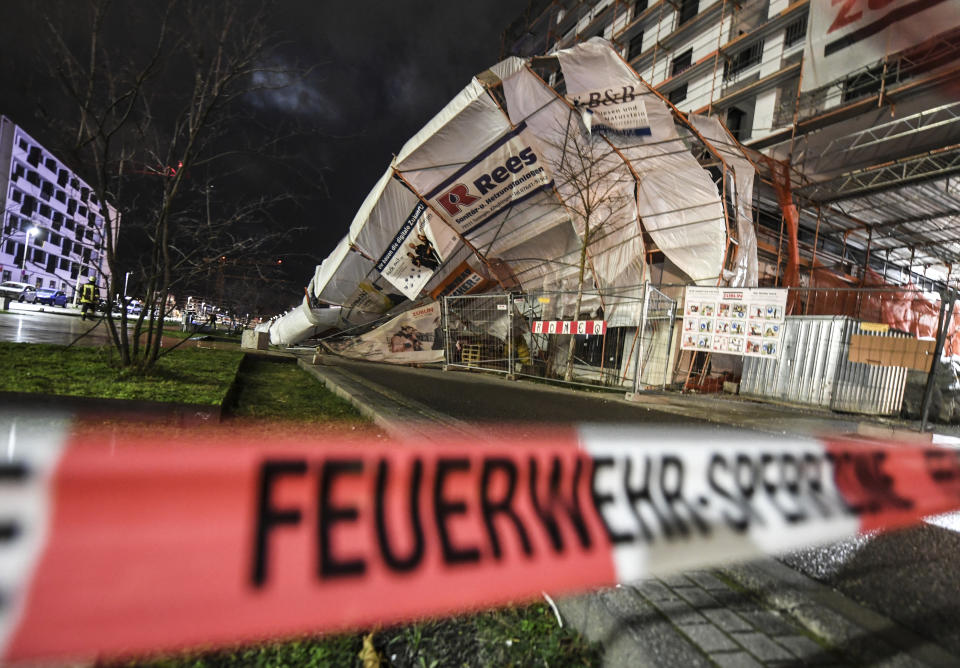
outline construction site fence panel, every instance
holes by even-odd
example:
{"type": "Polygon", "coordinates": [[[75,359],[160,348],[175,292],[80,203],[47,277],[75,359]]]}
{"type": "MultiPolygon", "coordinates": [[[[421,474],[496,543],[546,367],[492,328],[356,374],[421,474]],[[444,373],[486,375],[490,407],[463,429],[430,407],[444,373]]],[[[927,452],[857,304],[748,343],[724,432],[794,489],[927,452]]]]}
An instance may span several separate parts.
{"type": "Polygon", "coordinates": [[[922,419],[924,404],[932,422],[960,422],[960,379],[951,356],[960,351],[956,317],[946,327],[943,306],[935,294],[899,287],[831,288],[788,288],[788,311],[778,357],[766,359],[728,354],[682,351],[678,342],[685,285],[648,284],[612,293],[586,292],[581,295],[578,315],[576,292],[547,292],[448,297],[444,298],[445,364],[450,368],[497,372],[505,375],[636,392],[689,388],[717,392],[737,386],[740,394],[755,400],[785,402],[847,413],[922,419]]]}
{"type": "Polygon", "coordinates": [[[576,317],[578,297],[577,292],[544,292],[444,297],[446,364],[448,368],[480,370],[579,385],[599,386],[630,391],[636,389],[638,373],[659,386],[663,386],[673,346],[669,334],[673,323],[674,301],[661,294],[652,300],[647,328],[643,325],[645,298],[644,285],[617,292],[585,292],[579,295],[580,309],[576,317]]]}

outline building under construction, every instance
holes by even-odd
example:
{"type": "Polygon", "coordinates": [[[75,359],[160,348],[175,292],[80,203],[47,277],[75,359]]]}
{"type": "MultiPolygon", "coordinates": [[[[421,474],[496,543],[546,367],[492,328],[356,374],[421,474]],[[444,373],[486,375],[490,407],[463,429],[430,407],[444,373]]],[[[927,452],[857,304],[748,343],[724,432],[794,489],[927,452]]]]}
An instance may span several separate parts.
{"type": "Polygon", "coordinates": [[[341,354],[401,363],[433,362],[629,389],[736,389],[749,396],[876,414],[916,413],[920,394],[940,419],[951,419],[955,401],[936,391],[934,358],[951,359],[953,263],[960,239],[950,226],[960,213],[954,170],[960,162],[960,65],[960,2],[919,0],[832,3],[818,0],[664,0],[653,2],[534,0],[503,35],[503,61],[481,73],[401,149],[354,219],[344,239],[312,277],[303,306],[265,327],[274,343],[288,343],[332,327],[348,334],[333,346],[341,354]],[[689,287],[729,289],[702,295],[691,302],[689,287]],[[753,307],[758,322],[737,323],[731,313],[745,315],[753,307]]]}

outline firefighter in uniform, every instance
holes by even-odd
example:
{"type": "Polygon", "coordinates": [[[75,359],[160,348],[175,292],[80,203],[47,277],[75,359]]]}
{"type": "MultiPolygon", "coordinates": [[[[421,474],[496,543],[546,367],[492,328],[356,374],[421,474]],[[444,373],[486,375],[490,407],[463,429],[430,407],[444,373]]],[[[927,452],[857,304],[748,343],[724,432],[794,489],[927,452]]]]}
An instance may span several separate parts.
{"type": "Polygon", "coordinates": [[[81,287],[81,320],[86,320],[88,310],[93,312],[90,318],[95,319],[96,313],[96,306],[99,300],[99,289],[95,282],[95,278],[91,276],[86,284],[81,287]]]}

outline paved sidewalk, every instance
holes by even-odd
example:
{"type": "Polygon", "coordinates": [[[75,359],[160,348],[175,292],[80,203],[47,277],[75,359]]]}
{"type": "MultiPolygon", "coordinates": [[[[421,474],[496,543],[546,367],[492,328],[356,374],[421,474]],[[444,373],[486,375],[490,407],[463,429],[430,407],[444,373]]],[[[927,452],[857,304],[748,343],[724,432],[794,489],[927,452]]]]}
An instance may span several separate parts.
{"type": "MultiPolygon", "coordinates": [[[[710,666],[733,667],[772,666],[948,666],[960,664],[960,657],[835,591],[771,558],[758,561],[646,581],[558,601],[563,619],[589,639],[604,644],[604,666],[710,666]]],[[[583,409],[566,415],[589,416],[590,421],[669,420],[673,416],[776,433],[820,433],[826,419],[833,431],[866,432],[872,435],[910,437],[895,426],[790,408],[704,397],[676,398],[665,395],[644,395],[644,406],[619,397],[526,383],[516,383],[487,375],[387,367],[323,356],[318,366],[306,351],[298,355],[300,365],[334,392],[352,402],[386,432],[394,434],[426,433],[436,423],[483,439],[490,423],[467,422],[466,415],[485,416],[478,404],[467,405],[458,416],[458,406],[478,395],[492,396],[493,412],[500,412],[501,421],[523,418],[536,422],[550,414],[547,407],[563,413],[572,402],[582,402],[583,409]],[[504,414],[503,404],[517,403],[520,396],[528,409],[514,405],[514,413],[504,414]],[[413,398],[429,398],[430,406],[413,398]]]]}

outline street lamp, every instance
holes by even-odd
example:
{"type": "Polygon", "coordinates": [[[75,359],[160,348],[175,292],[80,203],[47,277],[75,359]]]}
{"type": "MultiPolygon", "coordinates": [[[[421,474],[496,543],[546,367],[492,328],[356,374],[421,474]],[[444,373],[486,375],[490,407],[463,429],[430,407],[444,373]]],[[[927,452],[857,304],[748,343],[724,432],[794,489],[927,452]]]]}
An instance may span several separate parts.
{"type": "Polygon", "coordinates": [[[35,227],[31,227],[26,231],[24,252],[23,259],[21,267],[22,273],[25,274],[27,270],[25,270],[28,252],[30,237],[38,233],[40,231],[35,227]]]}
{"type": "Polygon", "coordinates": [[[123,302],[124,308],[126,308],[127,296],[127,292],[129,276],[133,273],[129,271],[125,273],[125,278],[123,294],[123,302]]]}

